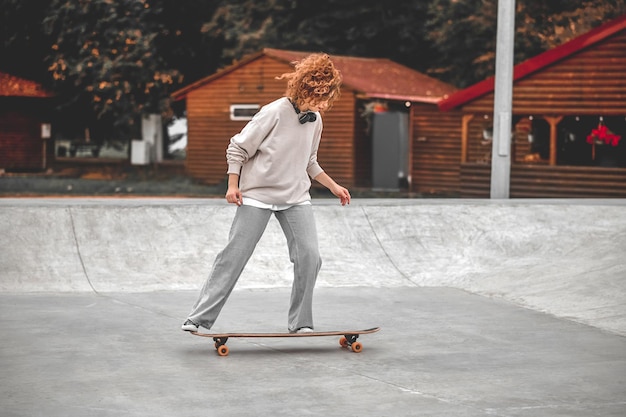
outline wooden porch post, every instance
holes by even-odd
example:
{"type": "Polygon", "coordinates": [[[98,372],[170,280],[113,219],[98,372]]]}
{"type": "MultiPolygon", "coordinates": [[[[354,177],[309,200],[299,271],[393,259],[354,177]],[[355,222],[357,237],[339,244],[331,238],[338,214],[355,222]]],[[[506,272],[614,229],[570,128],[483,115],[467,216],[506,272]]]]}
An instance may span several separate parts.
{"type": "Polygon", "coordinates": [[[546,116],[544,118],[550,125],[550,154],[549,165],[554,166],[557,164],[557,127],[560,122],[563,118],[563,116],[550,117],[546,116]]]}

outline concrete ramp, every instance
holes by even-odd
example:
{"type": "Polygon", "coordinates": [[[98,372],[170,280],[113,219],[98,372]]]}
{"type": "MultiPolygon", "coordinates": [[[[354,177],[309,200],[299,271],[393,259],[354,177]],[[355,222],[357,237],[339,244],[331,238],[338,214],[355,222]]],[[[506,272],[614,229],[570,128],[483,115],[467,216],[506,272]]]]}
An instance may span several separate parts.
{"type": "MultiPolygon", "coordinates": [[[[499,297],[523,306],[626,335],[626,200],[431,200],[403,199],[373,200],[363,199],[343,208],[333,200],[314,200],[321,249],[324,262],[318,283],[318,287],[351,287],[448,286],[487,296],[499,297]]],[[[235,209],[222,200],[200,199],[2,199],[0,203],[0,232],[3,237],[0,254],[0,292],[139,292],[165,290],[198,290],[206,278],[215,256],[225,243],[235,209]]],[[[273,217],[237,288],[270,288],[291,286],[292,272],[285,241],[277,221],[273,217]]]]}

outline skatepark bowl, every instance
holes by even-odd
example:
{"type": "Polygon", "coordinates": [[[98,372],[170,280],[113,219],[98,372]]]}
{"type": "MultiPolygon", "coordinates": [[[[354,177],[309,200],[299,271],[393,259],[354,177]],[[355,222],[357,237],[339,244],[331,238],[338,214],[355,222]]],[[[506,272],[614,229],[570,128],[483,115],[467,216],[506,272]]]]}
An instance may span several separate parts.
{"type": "MultiPolygon", "coordinates": [[[[236,208],[220,199],[184,198],[0,198],[0,338],[2,416],[242,416],[246,415],[471,416],[626,416],[626,200],[560,199],[481,200],[449,199],[356,199],[346,208],[330,199],[313,199],[323,264],[314,295],[315,327],[320,331],[382,327],[378,333],[362,335],[363,352],[349,353],[332,338],[233,339],[228,357],[218,357],[212,339],[192,337],[179,329],[225,242],[236,208]]],[[[293,275],[284,236],[273,217],[212,332],[284,332],[293,275]]]]}

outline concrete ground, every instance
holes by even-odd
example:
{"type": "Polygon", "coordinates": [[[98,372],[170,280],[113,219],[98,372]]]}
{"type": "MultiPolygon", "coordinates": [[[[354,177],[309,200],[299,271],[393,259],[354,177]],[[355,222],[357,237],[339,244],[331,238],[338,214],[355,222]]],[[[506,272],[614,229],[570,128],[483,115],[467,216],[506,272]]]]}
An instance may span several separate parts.
{"type": "MultiPolygon", "coordinates": [[[[626,200],[356,200],[346,209],[333,201],[314,200],[324,262],[315,295],[316,330],[381,326],[381,332],[360,336],[364,351],[356,354],[339,347],[338,338],[229,339],[230,356],[218,357],[211,339],[195,337],[179,330],[217,253],[225,241],[234,209],[217,199],[0,199],[0,349],[0,407],[2,416],[263,416],[348,415],[371,416],[625,416],[626,408],[626,200]]],[[[273,219],[213,331],[284,331],[289,297],[290,269],[281,230],[273,219]]]]}

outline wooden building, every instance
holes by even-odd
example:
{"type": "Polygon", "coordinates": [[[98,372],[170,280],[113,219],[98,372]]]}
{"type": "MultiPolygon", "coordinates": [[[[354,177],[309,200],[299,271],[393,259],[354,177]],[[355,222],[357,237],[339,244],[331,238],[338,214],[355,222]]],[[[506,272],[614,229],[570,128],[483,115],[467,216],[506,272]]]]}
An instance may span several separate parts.
{"type": "MultiPolygon", "coordinates": [[[[440,138],[440,130],[448,125],[452,129],[457,129],[457,123],[431,121],[433,115],[441,114],[436,104],[443,98],[457,90],[452,86],[386,59],[376,59],[339,56],[332,56],[333,61],[343,76],[342,96],[328,113],[324,114],[324,130],[318,158],[322,167],[339,182],[349,187],[371,187],[376,156],[372,153],[373,140],[377,140],[383,144],[394,139],[383,136],[373,139],[371,123],[376,123],[376,115],[382,112],[403,115],[398,120],[406,120],[407,136],[407,149],[400,151],[401,164],[412,168],[407,172],[403,172],[404,178],[397,178],[398,188],[420,188],[413,183],[424,180],[427,188],[431,188],[429,172],[437,171],[438,185],[458,187],[458,173],[448,167],[438,168],[446,163],[458,165],[458,149],[449,137],[440,138]],[[426,149],[434,139],[449,152],[443,156],[426,149]],[[420,135],[413,133],[419,127],[420,135]],[[415,149],[421,149],[416,157],[415,149]]],[[[218,184],[226,179],[225,151],[231,137],[238,132],[261,106],[284,95],[286,85],[284,80],[275,80],[276,76],[293,70],[293,62],[303,59],[308,53],[265,48],[259,52],[245,57],[235,64],[173,93],[174,100],[186,100],[188,136],[186,171],[189,176],[209,184],[218,184]]],[[[440,119],[454,119],[443,113],[440,119]]],[[[384,161],[377,164],[386,166],[384,161]]]]}
{"type": "MultiPolygon", "coordinates": [[[[588,197],[626,197],[626,14],[566,43],[515,66],[513,87],[510,198],[559,197],[569,198],[588,197]]],[[[494,95],[494,79],[490,78],[453,94],[439,102],[440,110],[457,120],[457,126],[450,128],[459,149],[459,192],[462,197],[490,197],[491,138],[494,95]]],[[[448,184],[436,184],[435,189],[446,189],[448,184]]]]}
{"type": "Polygon", "coordinates": [[[13,171],[39,171],[45,169],[47,163],[46,159],[48,143],[51,139],[51,119],[52,105],[51,101],[52,93],[46,91],[37,83],[4,73],[0,73],[0,170],[13,171]]]}

